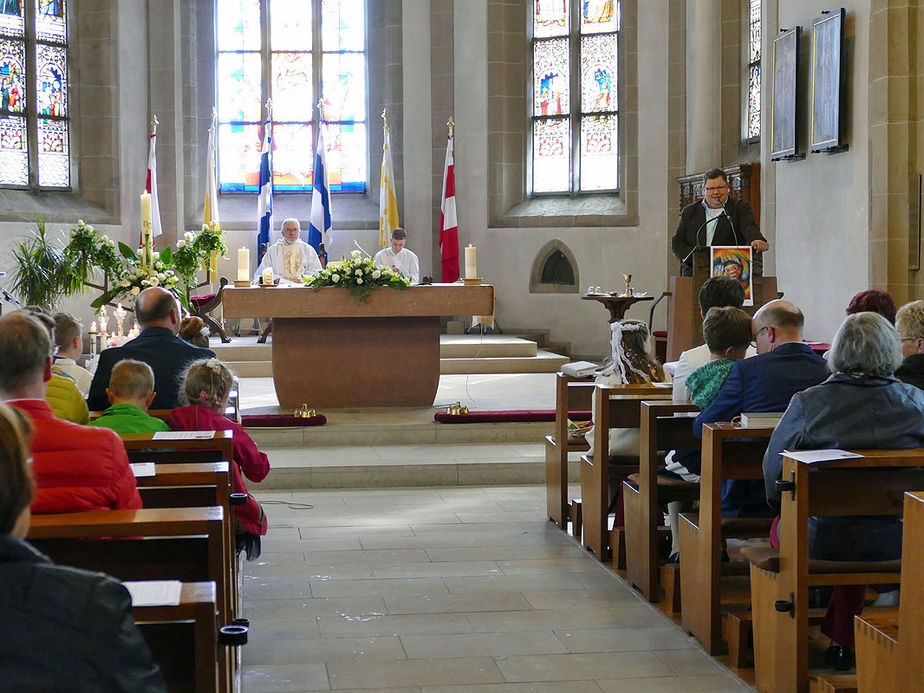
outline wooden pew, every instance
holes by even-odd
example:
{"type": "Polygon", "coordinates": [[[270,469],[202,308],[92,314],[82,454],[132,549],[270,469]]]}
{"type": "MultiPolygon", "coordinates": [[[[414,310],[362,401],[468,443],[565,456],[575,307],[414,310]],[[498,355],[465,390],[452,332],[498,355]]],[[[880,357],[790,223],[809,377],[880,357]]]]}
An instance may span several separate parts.
{"type": "MultiPolygon", "coordinates": [[[[122,580],[153,580],[178,579],[184,582],[214,581],[216,588],[219,627],[233,625],[236,614],[228,577],[232,573],[228,563],[233,557],[226,552],[225,515],[222,507],[127,510],[110,510],[60,514],[32,515],[28,540],[59,564],[108,573],[122,580]]],[[[230,691],[235,662],[224,649],[219,651],[219,669],[222,674],[221,691],[230,691]]]]}
{"type": "Polygon", "coordinates": [[[229,463],[226,461],[203,463],[155,464],[155,476],[139,477],[135,480],[145,508],[197,507],[218,506],[224,508],[225,516],[229,518],[230,502],[230,484],[229,463]]]}
{"type": "Polygon", "coordinates": [[[213,438],[167,439],[155,439],[153,434],[125,434],[121,436],[131,462],[192,462],[233,461],[233,430],[227,429],[223,431],[215,431],[213,438]],[[184,453],[178,457],[178,452],[184,453]]]}
{"type": "Polygon", "coordinates": [[[640,412],[640,463],[637,477],[633,475],[623,482],[623,492],[625,515],[626,579],[642,593],[649,602],[659,598],[658,573],[660,563],[658,530],[662,517],[662,506],[669,501],[698,497],[699,492],[697,484],[664,479],[657,474],[667,452],[674,449],[698,449],[701,442],[694,436],[691,417],[674,415],[698,412],[699,408],[691,404],[677,404],[665,401],[642,401],[640,412]]]}
{"type": "MultiPolygon", "coordinates": [[[[596,385],[594,390],[595,408],[594,447],[603,454],[590,452],[581,457],[582,514],[583,518],[582,542],[585,547],[593,552],[599,560],[603,561],[609,558],[611,550],[608,516],[609,494],[608,487],[611,474],[621,479],[638,470],[638,457],[634,455],[610,460],[609,451],[609,428],[638,428],[640,423],[640,402],[644,399],[671,400],[671,391],[669,387],[659,387],[649,384],[608,387],[596,385]]],[[[617,568],[624,568],[624,557],[620,556],[618,544],[612,548],[617,549],[614,563],[617,568]]]]}
{"type": "Polygon", "coordinates": [[[562,529],[566,531],[569,518],[568,477],[568,453],[582,453],[590,449],[584,439],[570,439],[568,433],[568,413],[573,410],[590,410],[594,386],[593,378],[577,378],[558,372],[556,376],[556,416],[553,434],[545,437],[547,512],[548,518],[562,529]]]}
{"type": "MultiPolygon", "coordinates": [[[[766,693],[807,693],[810,687],[808,637],[810,623],[808,601],[809,587],[821,585],[860,585],[899,582],[901,561],[863,562],[809,560],[809,516],[879,515],[901,515],[904,491],[924,487],[924,450],[873,450],[860,452],[864,457],[811,464],[801,463],[784,454],[782,480],[777,486],[782,491],[780,533],[781,548],[778,553],[770,549],[745,551],[751,561],[752,605],[754,622],[755,686],[766,693]]],[[[920,660],[920,649],[914,654],[920,660]]]]}
{"type": "Polygon", "coordinates": [[[900,693],[913,690],[924,682],[924,590],[924,492],[906,492],[904,499],[904,510],[900,604],[897,618],[877,618],[864,614],[855,618],[855,631],[857,666],[857,685],[859,693],[900,693]]]}
{"type": "Polygon", "coordinates": [[[864,615],[856,617],[855,622],[858,693],[899,693],[912,690],[924,680],[924,601],[924,492],[909,492],[905,494],[904,507],[901,594],[898,619],[877,619],[864,615]]]}
{"type": "Polygon", "coordinates": [[[219,691],[220,683],[216,587],[213,582],[183,583],[179,605],[151,606],[132,606],[132,616],[144,636],[155,659],[159,664],[168,688],[173,693],[191,691],[219,691]]]}
{"type": "Polygon", "coordinates": [[[746,562],[722,562],[722,538],[748,538],[768,536],[772,518],[723,518],[721,512],[722,482],[726,480],[763,479],[762,460],[772,428],[745,428],[736,424],[714,423],[703,425],[701,473],[698,513],[682,513],[679,521],[682,624],[684,630],[693,634],[709,654],[717,654],[721,647],[721,623],[722,603],[744,605],[750,601],[746,562]]]}

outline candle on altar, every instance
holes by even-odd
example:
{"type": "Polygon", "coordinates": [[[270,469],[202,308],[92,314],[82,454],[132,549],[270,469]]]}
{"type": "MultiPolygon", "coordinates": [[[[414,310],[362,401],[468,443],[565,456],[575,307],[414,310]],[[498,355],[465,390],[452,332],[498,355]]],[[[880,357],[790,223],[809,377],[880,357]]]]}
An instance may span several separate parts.
{"type": "Polygon", "coordinates": [[[107,321],[108,319],[105,305],[102,305],[100,311],[100,330],[101,334],[105,336],[107,333],[107,321]]]}
{"type": "Polygon", "coordinates": [[[249,266],[250,268],[249,252],[249,248],[241,248],[238,250],[237,261],[237,281],[248,281],[250,278],[249,266]]]}
{"type": "Polygon", "coordinates": [[[476,249],[473,245],[469,244],[465,249],[465,279],[473,279],[477,278],[476,249]]]}
{"type": "Polygon", "coordinates": [[[151,267],[153,263],[152,213],[152,197],[150,193],[144,192],[140,196],[141,206],[142,236],[142,256],[141,261],[143,267],[151,267]]]}
{"type": "Polygon", "coordinates": [[[98,332],[97,325],[96,321],[92,321],[89,332],[91,335],[95,335],[98,332]]]}
{"type": "Polygon", "coordinates": [[[267,267],[262,274],[262,281],[263,285],[269,285],[273,284],[274,276],[272,267],[267,267]]]}
{"type": "Polygon", "coordinates": [[[123,322],[125,317],[127,313],[122,306],[123,305],[119,302],[116,309],[114,313],[117,323],[117,332],[118,336],[122,336],[124,334],[123,329],[123,322]]]}

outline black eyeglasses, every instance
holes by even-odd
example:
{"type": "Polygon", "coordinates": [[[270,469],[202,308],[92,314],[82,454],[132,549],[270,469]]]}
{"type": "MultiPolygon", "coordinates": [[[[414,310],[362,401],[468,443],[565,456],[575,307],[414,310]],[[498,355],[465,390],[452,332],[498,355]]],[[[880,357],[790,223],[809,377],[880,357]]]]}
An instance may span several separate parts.
{"type": "Polygon", "coordinates": [[[750,343],[752,347],[757,347],[756,341],[759,334],[763,331],[768,329],[772,327],[771,325],[767,325],[760,328],[752,335],[752,339],[750,343]]]}

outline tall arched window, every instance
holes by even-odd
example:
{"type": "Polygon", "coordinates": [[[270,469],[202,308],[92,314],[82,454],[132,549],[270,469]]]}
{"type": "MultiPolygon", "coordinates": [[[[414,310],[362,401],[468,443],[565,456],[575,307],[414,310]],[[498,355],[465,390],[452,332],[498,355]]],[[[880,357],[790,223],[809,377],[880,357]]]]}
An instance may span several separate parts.
{"type": "Polygon", "coordinates": [[[760,114],[761,110],[761,8],[762,4],[761,0],[748,0],[747,33],[747,60],[746,71],[747,77],[746,126],[745,139],[752,141],[760,138],[761,132],[760,114]]]}
{"type": "Polygon", "coordinates": [[[68,95],[67,17],[65,0],[0,0],[0,187],[65,189],[70,187],[68,95]]]}
{"type": "Polygon", "coordinates": [[[366,0],[216,0],[219,188],[223,191],[258,191],[264,103],[271,99],[274,148],[274,192],[303,192],[312,190],[314,147],[319,126],[323,128],[331,191],[365,192],[367,184],[366,0]],[[323,120],[316,106],[320,98],[324,101],[323,120]]]}
{"type": "Polygon", "coordinates": [[[615,190],[619,187],[618,164],[618,77],[617,63],[620,17],[618,0],[534,0],[531,27],[532,57],[532,128],[529,189],[532,194],[593,192],[615,190]]]}

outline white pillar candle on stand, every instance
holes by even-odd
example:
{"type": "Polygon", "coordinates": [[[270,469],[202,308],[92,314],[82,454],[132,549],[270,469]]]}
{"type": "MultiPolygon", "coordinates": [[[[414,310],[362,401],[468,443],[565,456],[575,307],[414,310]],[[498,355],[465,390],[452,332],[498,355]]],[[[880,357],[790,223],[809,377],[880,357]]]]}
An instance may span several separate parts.
{"type": "Polygon", "coordinates": [[[152,230],[152,197],[150,193],[145,192],[140,195],[141,209],[142,233],[142,266],[149,267],[153,265],[152,230]]]}
{"type": "Polygon", "coordinates": [[[476,248],[470,244],[465,249],[465,272],[464,279],[477,279],[476,248]]]}
{"type": "Polygon", "coordinates": [[[249,248],[239,248],[237,256],[237,281],[250,281],[250,275],[249,266],[250,268],[249,252],[249,248]]]}

